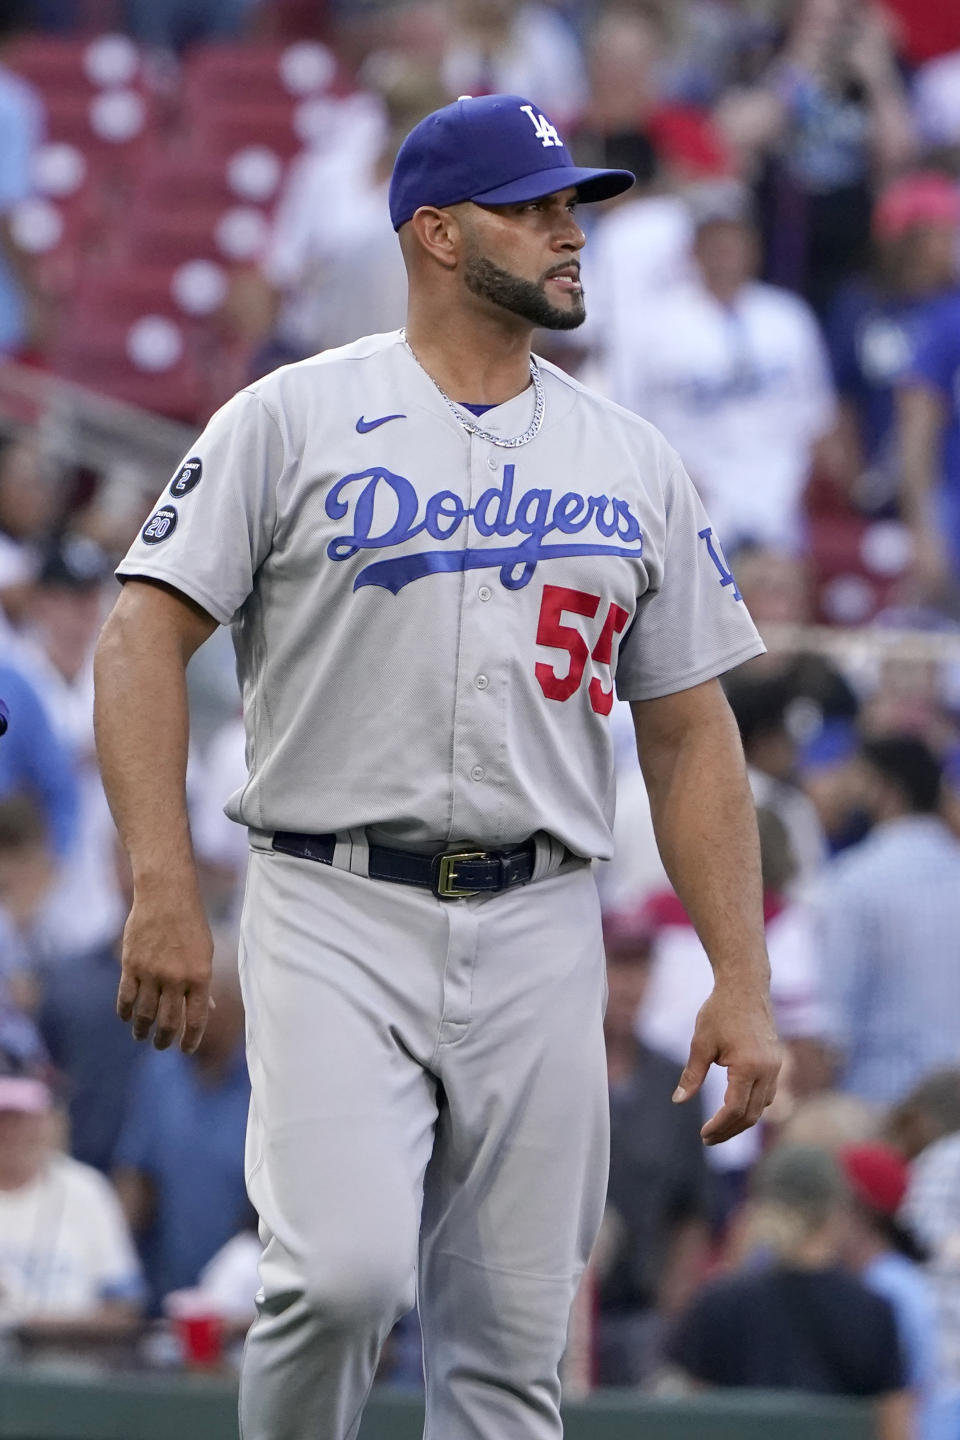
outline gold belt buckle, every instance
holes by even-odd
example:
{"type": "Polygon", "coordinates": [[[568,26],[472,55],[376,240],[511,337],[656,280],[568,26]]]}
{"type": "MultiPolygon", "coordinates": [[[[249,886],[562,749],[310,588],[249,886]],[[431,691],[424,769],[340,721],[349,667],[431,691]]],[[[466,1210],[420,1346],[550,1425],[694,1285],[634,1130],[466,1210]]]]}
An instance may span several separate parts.
{"type": "Polygon", "coordinates": [[[456,852],[438,856],[438,875],[435,893],[441,898],[465,898],[481,893],[478,891],[458,888],[456,884],[457,877],[455,865],[464,861],[480,860],[486,858],[486,852],[456,852]]]}

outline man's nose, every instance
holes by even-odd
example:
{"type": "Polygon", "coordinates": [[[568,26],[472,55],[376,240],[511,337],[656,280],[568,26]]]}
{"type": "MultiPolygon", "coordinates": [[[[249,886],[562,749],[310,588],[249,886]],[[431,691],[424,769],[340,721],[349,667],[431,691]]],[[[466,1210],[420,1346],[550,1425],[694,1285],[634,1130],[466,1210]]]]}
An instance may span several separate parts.
{"type": "Polygon", "coordinates": [[[569,250],[577,252],[584,246],[586,238],[573,213],[566,210],[563,222],[557,228],[554,239],[554,247],[560,250],[569,250]]]}

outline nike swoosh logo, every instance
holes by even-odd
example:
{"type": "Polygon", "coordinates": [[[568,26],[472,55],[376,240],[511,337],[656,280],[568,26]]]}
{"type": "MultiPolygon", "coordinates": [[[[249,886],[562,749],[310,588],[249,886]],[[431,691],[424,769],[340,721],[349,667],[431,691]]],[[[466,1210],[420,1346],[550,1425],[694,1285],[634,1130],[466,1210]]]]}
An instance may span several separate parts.
{"type": "Polygon", "coordinates": [[[403,414],[391,414],[368,421],[362,416],[356,421],[356,431],[360,434],[365,434],[392,420],[403,418],[408,418],[403,414]]]}

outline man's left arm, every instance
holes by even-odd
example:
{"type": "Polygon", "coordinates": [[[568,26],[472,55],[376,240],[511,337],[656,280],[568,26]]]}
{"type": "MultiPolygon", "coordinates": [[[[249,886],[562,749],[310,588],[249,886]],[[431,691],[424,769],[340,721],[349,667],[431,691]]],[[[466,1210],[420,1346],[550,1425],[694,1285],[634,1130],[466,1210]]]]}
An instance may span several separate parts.
{"type": "Polygon", "coordinates": [[[701,939],[714,971],[714,990],[699,1011],[689,1055],[674,1098],[682,1102],[698,1092],[712,1062],[727,1068],[728,1082],[723,1105],[705,1124],[700,1132],[705,1144],[719,1144],[755,1124],[775,1096],[781,1054],[769,1000],[769,969],[764,936],[762,888],[756,820],[737,726],[717,679],[670,694],[631,703],[640,761],[648,790],[656,837],[665,868],[701,939]]]}

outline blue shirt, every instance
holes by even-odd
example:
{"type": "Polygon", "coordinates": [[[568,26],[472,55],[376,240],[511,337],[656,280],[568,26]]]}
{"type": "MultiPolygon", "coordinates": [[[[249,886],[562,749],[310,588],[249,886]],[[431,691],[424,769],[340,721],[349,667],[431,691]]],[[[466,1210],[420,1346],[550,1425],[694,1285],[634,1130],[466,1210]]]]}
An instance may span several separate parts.
{"type": "Polygon", "coordinates": [[[53,1063],[67,1083],[70,1147],[73,1158],[108,1173],[127,1109],[133,1073],[143,1054],[127,1026],[119,1025],[115,1012],[115,998],[120,975],[119,951],[111,947],[101,947],[79,954],[69,954],[43,970],[42,999],[36,1021],[53,1063]]]}
{"type": "Polygon", "coordinates": [[[880,468],[891,475],[891,495],[897,467],[894,403],[894,388],[912,369],[920,346],[924,343],[931,322],[945,296],[916,300],[888,296],[860,279],[841,288],[826,319],[826,338],[837,391],[855,409],[866,462],[872,468],[880,468]]]}
{"type": "Polygon", "coordinates": [[[944,538],[952,548],[955,564],[960,566],[960,294],[956,293],[931,303],[925,317],[925,332],[909,372],[908,381],[922,384],[938,392],[945,406],[946,416],[940,461],[939,511],[944,538]]]}
{"type": "Polygon", "coordinates": [[[888,1300],[893,1310],[905,1365],[907,1386],[916,1393],[918,1404],[918,1440],[934,1440],[937,1431],[932,1422],[933,1394],[936,1376],[938,1323],[932,1292],[927,1278],[920,1267],[896,1252],[890,1251],[876,1257],[862,1272],[861,1277],[867,1287],[888,1300]]]}
{"type": "Polygon", "coordinates": [[[145,1174],[153,1183],[156,1204],[153,1228],[144,1248],[144,1266],[155,1297],[196,1284],[201,1269],[244,1222],[248,1209],[244,1179],[244,1145],[250,1084],[240,1043],[227,1074],[217,1085],[206,1080],[195,1059],[175,1050],[143,1053],[135,1075],[129,1108],[113,1161],[117,1168],[131,1167],[145,1174]]]}
{"type": "Polygon", "coordinates": [[[78,789],[70,755],[55,734],[42,702],[23,674],[13,666],[0,664],[0,695],[9,710],[9,728],[0,741],[0,798],[25,791],[33,795],[43,810],[53,846],[59,855],[66,854],[73,840],[77,821],[78,789]]]}
{"type": "Polygon", "coordinates": [[[843,852],[826,870],[818,897],[821,938],[821,979],[830,1018],[827,1035],[841,1053],[840,1087],[882,1107],[899,1101],[914,1084],[938,1067],[960,1064],[960,844],[942,822],[932,816],[914,815],[878,825],[863,841],[843,852]]]}
{"type": "MultiPolygon", "coordinates": [[[[0,217],[7,217],[12,209],[31,193],[31,159],[41,135],[41,112],[39,103],[30,87],[18,77],[0,65],[0,217]]],[[[21,289],[0,249],[0,355],[18,349],[24,338],[25,314],[21,289]]]]}

